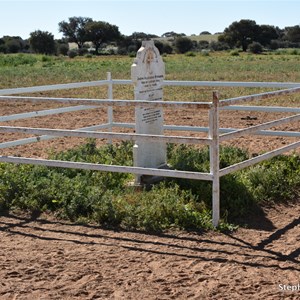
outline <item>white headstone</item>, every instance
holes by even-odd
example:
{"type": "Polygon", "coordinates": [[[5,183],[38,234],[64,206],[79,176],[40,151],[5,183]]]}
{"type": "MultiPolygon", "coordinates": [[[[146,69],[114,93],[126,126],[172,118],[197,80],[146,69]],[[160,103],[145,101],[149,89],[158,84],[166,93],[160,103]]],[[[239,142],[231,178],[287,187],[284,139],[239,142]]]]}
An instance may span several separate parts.
{"type": "MultiPolygon", "coordinates": [[[[153,41],[144,41],[141,47],[138,51],[131,69],[131,75],[134,86],[135,94],[135,100],[163,101],[163,94],[162,85],[165,74],[165,67],[159,52],[155,46],[153,41]]],[[[166,164],[166,144],[161,142],[140,142],[140,141],[135,144],[136,149],[135,166],[141,167],[158,168],[166,164]]],[[[136,133],[141,134],[146,134],[163,135],[163,109],[159,107],[152,108],[150,107],[136,107],[135,113],[136,123],[136,133]]]]}

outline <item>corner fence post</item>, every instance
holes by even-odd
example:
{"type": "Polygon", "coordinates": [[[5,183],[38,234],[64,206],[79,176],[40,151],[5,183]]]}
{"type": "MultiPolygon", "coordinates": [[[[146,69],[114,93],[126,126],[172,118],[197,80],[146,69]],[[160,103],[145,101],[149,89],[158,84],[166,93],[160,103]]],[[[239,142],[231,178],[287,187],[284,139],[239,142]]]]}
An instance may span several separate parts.
{"type": "Polygon", "coordinates": [[[218,226],[220,218],[220,189],[219,166],[219,96],[217,91],[213,91],[213,99],[212,106],[209,112],[209,136],[212,140],[212,144],[210,146],[210,172],[213,176],[212,187],[212,214],[213,226],[216,227],[218,226]]]}
{"type": "MultiPolygon", "coordinates": [[[[108,90],[108,99],[111,100],[113,99],[113,84],[111,74],[111,72],[107,72],[108,90]]],[[[110,106],[107,108],[107,112],[109,127],[109,131],[112,131],[113,125],[113,110],[112,106],[110,106]]],[[[111,141],[113,140],[109,139],[108,142],[110,144],[113,142],[111,141]]]]}

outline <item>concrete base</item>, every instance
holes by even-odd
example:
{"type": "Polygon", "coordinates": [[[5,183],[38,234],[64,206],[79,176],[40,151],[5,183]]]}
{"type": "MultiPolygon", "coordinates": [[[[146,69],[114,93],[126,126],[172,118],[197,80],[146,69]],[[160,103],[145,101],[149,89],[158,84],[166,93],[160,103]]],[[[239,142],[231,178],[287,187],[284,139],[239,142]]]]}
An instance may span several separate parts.
{"type": "MultiPolygon", "coordinates": [[[[133,186],[138,187],[140,187],[148,189],[155,184],[156,184],[166,179],[162,176],[140,175],[138,179],[140,180],[134,182],[133,185],[133,186]]],[[[157,169],[163,169],[170,170],[171,168],[169,165],[165,164],[161,166],[157,169]]]]}

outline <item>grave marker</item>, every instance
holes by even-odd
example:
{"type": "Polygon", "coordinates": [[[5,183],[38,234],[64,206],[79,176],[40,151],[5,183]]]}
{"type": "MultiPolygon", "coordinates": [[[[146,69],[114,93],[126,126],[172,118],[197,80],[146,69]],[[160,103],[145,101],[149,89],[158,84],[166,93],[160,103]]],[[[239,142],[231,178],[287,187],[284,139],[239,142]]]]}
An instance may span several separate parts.
{"type": "MultiPolygon", "coordinates": [[[[162,86],[165,74],[165,67],[159,52],[155,46],[153,41],[143,41],[141,48],[138,51],[131,69],[131,76],[134,86],[135,100],[162,101],[163,99],[163,93],[162,86]]],[[[138,141],[135,145],[134,165],[138,167],[157,168],[162,167],[166,165],[166,144],[162,142],[144,142],[138,141]]],[[[143,107],[136,107],[135,113],[136,127],[135,129],[137,134],[146,134],[163,135],[163,109],[159,107],[160,108],[143,107]]]]}

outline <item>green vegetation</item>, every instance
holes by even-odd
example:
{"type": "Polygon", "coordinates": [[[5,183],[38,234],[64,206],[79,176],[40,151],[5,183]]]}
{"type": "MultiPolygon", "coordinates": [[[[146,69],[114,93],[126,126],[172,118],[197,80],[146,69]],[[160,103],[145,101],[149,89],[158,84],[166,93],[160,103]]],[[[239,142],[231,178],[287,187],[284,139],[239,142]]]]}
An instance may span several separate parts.
{"type": "Polygon", "coordinates": [[[56,51],[55,46],[55,42],[54,37],[51,33],[47,32],[43,32],[40,30],[36,30],[30,34],[30,38],[29,40],[30,46],[33,52],[36,53],[46,54],[50,55],[51,54],[55,54],[56,51]]]}
{"type": "Polygon", "coordinates": [[[206,34],[199,34],[201,35],[196,36],[198,35],[190,36],[189,38],[194,41],[200,42],[201,41],[208,41],[209,43],[215,41],[213,42],[217,42],[218,40],[218,36],[219,38],[220,34],[210,34],[212,35],[206,34]]]}
{"type": "MultiPolygon", "coordinates": [[[[166,80],[203,80],[218,81],[222,80],[231,81],[257,81],[300,82],[300,74],[298,68],[300,55],[292,49],[285,49],[263,55],[257,55],[235,51],[233,56],[231,52],[210,52],[208,56],[201,53],[182,55],[167,55],[163,58],[166,65],[166,80]]],[[[110,71],[115,79],[129,79],[131,66],[133,58],[126,56],[121,56],[79,57],[73,58],[26,54],[16,54],[0,55],[0,88],[7,88],[84,81],[106,79],[106,73],[110,71]]],[[[210,100],[212,89],[198,89],[167,87],[165,92],[166,100],[210,100]]],[[[219,89],[222,98],[258,92],[260,89],[226,88],[219,89]]],[[[116,97],[132,98],[132,90],[125,87],[116,86],[116,97]]],[[[62,91],[71,96],[77,96],[79,90],[62,91]]],[[[95,91],[96,97],[100,97],[98,90],[93,88],[89,91],[95,91]]],[[[297,99],[296,95],[292,96],[297,99]]]]}
{"type": "Polygon", "coordinates": [[[269,25],[258,25],[254,20],[244,19],[231,23],[222,33],[218,33],[211,35],[209,31],[204,31],[199,34],[188,37],[183,33],[177,33],[173,31],[167,32],[159,36],[152,34],[141,32],[134,32],[128,36],[122,35],[117,26],[103,21],[96,21],[88,17],[68,17],[68,21],[62,21],[58,23],[59,31],[63,34],[63,38],[55,41],[53,36],[50,32],[38,30],[31,32],[29,40],[24,40],[20,37],[12,36],[3,36],[0,40],[0,53],[37,53],[46,54],[67,55],[71,58],[88,54],[101,55],[131,55],[139,49],[143,40],[153,39],[157,45],[161,54],[182,53],[190,51],[198,52],[203,50],[218,51],[238,48],[247,51],[250,44],[257,43],[261,44],[261,51],[257,52],[249,51],[257,54],[263,51],[275,50],[281,48],[300,48],[300,25],[282,28],[269,25]],[[75,43],[76,49],[69,48],[69,43],[75,43]]]}

